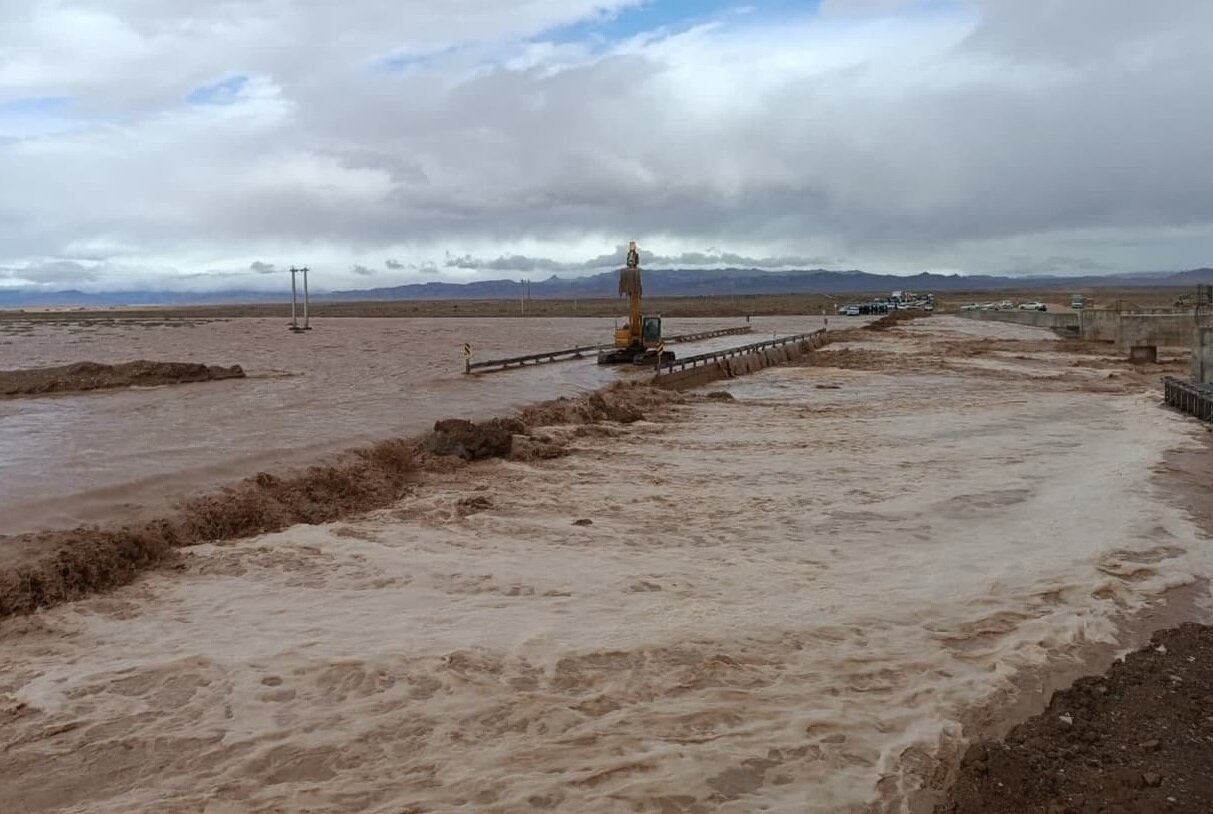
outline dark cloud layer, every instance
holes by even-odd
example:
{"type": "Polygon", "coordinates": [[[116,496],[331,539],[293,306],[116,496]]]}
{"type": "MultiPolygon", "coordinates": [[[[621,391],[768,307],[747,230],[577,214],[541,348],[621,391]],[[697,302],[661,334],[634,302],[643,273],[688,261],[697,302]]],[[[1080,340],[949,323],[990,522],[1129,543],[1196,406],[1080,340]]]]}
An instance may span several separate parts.
{"type": "Polygon", "coordinates": [[[951,5],[886,0],[828,0],[823,13],[770,23],[734,23],[617,44],[547,42],[540,32],[629,2],[471,0],[454,16],[423,0],[351,0],[338,6],[257,0],[179,7],[143,0],[14,1],[0,6],[0,100],[64,97],[69,101],[37,118],[0,117],[0,258],[10,281],[61,272],[63,282],[243,268],[267,280],[301,256],[340,286],[341,280],[566,272],[618,265],[622,240],[639,238],[651,264],[812,267],[836,264],[913,271],[928,267],[980,271],[1160,268],[1202,264],[1213,254],[1213,65],[1207,58],[1213,3],[1197,0],[1139,3],[1126,0],[969,0],[951,5]],[[208,99],[195,91],[210,84],[225,89],[208,99]]]}

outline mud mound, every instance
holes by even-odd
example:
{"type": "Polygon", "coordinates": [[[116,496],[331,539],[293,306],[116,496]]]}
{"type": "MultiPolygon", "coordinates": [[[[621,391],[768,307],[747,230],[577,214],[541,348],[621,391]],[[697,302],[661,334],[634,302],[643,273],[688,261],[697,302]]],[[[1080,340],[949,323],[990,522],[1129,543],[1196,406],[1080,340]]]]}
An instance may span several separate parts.
{"type": "Polygon", "coordinates": [[[206,365],[197,363],[138,361],[114,365],[80,362],[63,366],[20,370],[0,371],[0,397],[26,396],[89,391],[103,389],[188,383],[246,377],[240,365],[228,367],[206,365]]]}
{"type": "Polygon", "coordinates": [[[7,547],[29,553],[17,566],[0,570],[0,617],[31,611],[131,582],[140,572],[163,561],[177,548],[202,543],[234,540],[282,530],[296,524],[318,524],[392,505],[405,495],[417,471],[444,472],[484,458],[508,457],[514,460],[539,460],[567,455],[567,440],[530,432],[529,426],[569,425],[597,434],[611,434],[609,422],[630,423],[644,418],[642,410],[686,401],[676,393],[641,385],[616,387],[575,399],[560,399],[525,409],[516,417],[477,423],[460,419],[441,420],[423,439],[394,439],[351,452],[336,463],[282,476],[264,473],[183,503],[174,515],[139,525],[112,529],[84,528],[0,538],[7,547]]]}
{"type": "Polygon", "coordinates": [[[1000,742],[973,745],[965,754],[950,802],[936,810],[950,813],[1013,814],[1030,811],[1085,812],[1213,812],[1213,684],[1213,628],[1188,624],[1156,635],[1150,645],[1113,665],[1106,675],[1081,679],[1070,689],[1055,695],[1045,712],[1014,729],[1000,742]]]}
{"type": "Polygon", "coordinates": [[[387,506],[402,497],[414,471],[415,445],[400,438],[351,452],[344,461],[284,477],[263,473],[211,494],[184,503],[176,515],[139,525],[112,529],[83,528],[20,536],[6,541],[44,554],[21,566],[0,572],[0,617],[26,612],[127,583],[141,571],[161,561],[176,548],[206,542],[237,539],[280,530],[299,523],[312,524],[332,521],[346,515],[387,506]]]}
{"type": "Polygon", "coordinates": [[[876,320],[862,327],[862,330],[871,331],[883,331],[891,329],[901,323],[931,316],[931,312],[921,311],[895,311],[883,316],[876,320]]]}
{"type": "Polygon", "coordinates": [[[645,385],[618,384],[585,397],[575,398],[562,398],[528,407],[519,413],[519,419],[529,426],[545,426],[591,424],[606,421],[628,424],[645,419],[645,411],[685,402],[685,397],[673,391],[645,385]]]}
{"type": "Polygon", "coordinates": [[[171,524],[151,523],[142,527],[107,530],[85,528],[27,536],[26,543],[53,552],[29,564],[0,573],[0,617],[30,612],[38,608],[76,599],[99,590],[127,583],[143,570],[163,560],[177,543],[171,524]]]}
{"type": "Polygon", "coordinates": [[[235,539],[281,530],[295,524],[316,524],[328,522],[350,514],[389,505],[404,494],[404,488],[415,468],[413,444],[401,438],[353,452],[348,460],[331,466],[313,467],[293,476],[283,477],[262,473],[218,492],[184,503],[181,514],[181,536],[186,543],[235,539]]]}
{"type": "Polygon", "coordinates": [[[512,450],[514,435],[526,433],[526,427],[521,421],[514,419],[494,419],[486,422],[476,423],[461,419],[446,419],[435,423],[433,431],[427,434],[424,442],[427,452],[442,456],[457,456],[468,461],[508,456],[512,450]]]}

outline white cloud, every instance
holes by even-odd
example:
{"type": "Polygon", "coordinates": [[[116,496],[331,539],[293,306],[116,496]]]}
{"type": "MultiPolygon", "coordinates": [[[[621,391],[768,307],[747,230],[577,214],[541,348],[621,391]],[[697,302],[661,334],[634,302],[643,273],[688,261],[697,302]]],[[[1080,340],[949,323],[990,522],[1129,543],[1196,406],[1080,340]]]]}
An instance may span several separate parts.
{"type": "Polygon", "coordinates": [[[945,267],[988,272],[1056,266],[1095,269],[1169,268],[1206,264],[1213,247],[1212,71],[1202,33],[1213,29],[1213,4],[1195,0],[1146,5],[1125,0],[977,0],[940,3],[828,0],[821,15],[772,20],[757,12],[611,43],[556,40],[542,31],[631,6],[634,2],[464,0],[458,7],[419,0],[164,2],[156,0],[8,0],[0,9],[0,266],[41,270],[38,285],[118,287],[132,283],[194,286],[275,283],[250,265],[308,263],[330,287],[508,273],[512,256],[575,269],[633,236],[663,257],[680,258],[714,245],[745,258],[835,258],[835,265],[893,272],[945,267]],[[66,97],[35,122],[27,109],[7,131],[3,100],[66,97]],[[217,87],[200,105],[187,100],[203,87],[217,87]],[[446,266],[447,253],[468,263],[446,266]]]}

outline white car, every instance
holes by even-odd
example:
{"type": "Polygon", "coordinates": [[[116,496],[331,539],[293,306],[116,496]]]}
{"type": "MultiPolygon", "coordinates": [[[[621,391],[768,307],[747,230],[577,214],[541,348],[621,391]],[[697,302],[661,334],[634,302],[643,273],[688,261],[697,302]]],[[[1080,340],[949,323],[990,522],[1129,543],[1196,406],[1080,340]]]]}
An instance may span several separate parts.
{"type": "Polygon", "coordinates": [[[855,305],[849,305],[844,310],[844,314],[847,316],[858,316],[861,314],[861,310],[859,306],[855,305]]]}
{"type": "Polygon", "coordinates": [[[969,303],[961,306],[961,311],[969,311],[978,310],[979,306],[974,303],[969,303]]]}
{"type": "Polygon", "coordinates": [[[1018,307],[1022,310],[1041,311],[1047,311],[1047,306],[1043,303],[1036,301],[1023,303],[1018,307]]]}

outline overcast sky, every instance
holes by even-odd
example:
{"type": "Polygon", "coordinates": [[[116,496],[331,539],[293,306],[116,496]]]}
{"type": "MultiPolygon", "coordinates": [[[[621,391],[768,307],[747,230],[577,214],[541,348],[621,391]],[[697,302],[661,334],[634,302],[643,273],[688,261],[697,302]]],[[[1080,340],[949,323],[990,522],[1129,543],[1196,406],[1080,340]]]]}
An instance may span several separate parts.
{"type": "Polygon", "coordinates": [[[278,287],[291,263],[311,265],[315,288],[360,288],[406,282],[581,273],[615,265],[619,245],[636,238],[656,263],[1020,274],[1178,269],[1213,264],[1213,2],[1205,0],[778,0],[735,3],[701,0],[0,0],[0,285],[87,289],[278,287]]]}

